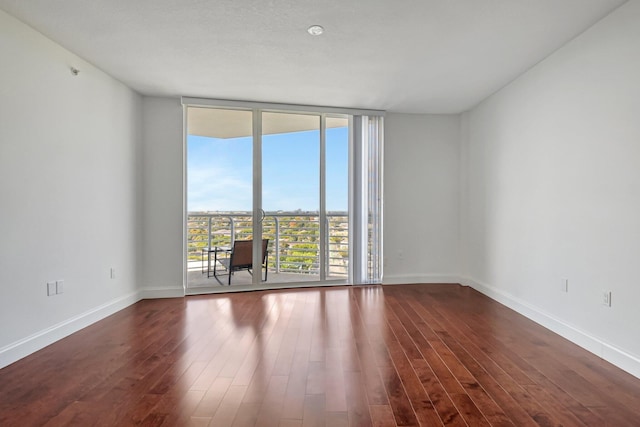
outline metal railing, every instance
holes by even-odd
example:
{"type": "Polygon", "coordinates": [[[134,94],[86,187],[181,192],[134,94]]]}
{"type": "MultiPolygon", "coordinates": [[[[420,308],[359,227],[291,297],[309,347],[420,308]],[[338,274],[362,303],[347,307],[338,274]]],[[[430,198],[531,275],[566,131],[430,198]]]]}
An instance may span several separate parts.
{"type": "MultiPolygon", "coordinates": [[[[268,263],[269,271],[280,273],[320,274],[320,234],[319,217],[318,213],[296,212],[266,213],[263,223],[263,238],[269,238],[269,252],[268,263]]],[[[203,261],[201,248],[219,246],[232,246],[234,241],[252,239],[252,218],[250,212],[235,212],[233,213],[189,213],[187,220],[187,237],[188,261],[203,261]]],[[[348,255],[349,251],[348,216],[346,212],[333,212],[326,215],[326,257],[328,264],[326,274],[330,276],[348,277],[348,255]]]]}

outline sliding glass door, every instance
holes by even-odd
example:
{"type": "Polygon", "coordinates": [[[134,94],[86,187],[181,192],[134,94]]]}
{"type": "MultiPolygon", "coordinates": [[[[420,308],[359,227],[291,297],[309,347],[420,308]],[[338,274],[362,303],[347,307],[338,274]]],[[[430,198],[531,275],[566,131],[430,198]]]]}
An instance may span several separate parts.
{"type": "Polygon", "coordinates": [[[263,224],[263,236],[272,242],[274,279],[281,282],[320,281],[321,261],[320,257],[321,251],[320,217],[321,204],[320,183],[320,162],[321,154],[320,115],[298,114],[271,112],[262,112],[262,206],[265,213],[263,224]]]}
{"type": "Polygon", "coordinates": [[[253,241],[254,227],[253,180],[254,163],[253,111],[240,110],[204,108],[187,108],[186,159],[187,251],[187,288],[204,288],[229,285],[229,279],[233,282],[253,283],[248,270],[240,270],[230,276],[230,256],[236,242],[253,241]]]}
{"type": "Polygon", "coordinates": [[[188,107],[186,111],[187,251],[187,287],[193,289],[224,286],[247,287],[320,283],[346,283],[349,278],[350,240],[348,204],[349,198],[349,116],[262,110],[188,107]],[[238,259],[239,247],[249,240],[252,247],[250,259],[239,266],[251,267],[235,269],[234,258],[238,259]]]}
{"type": "Polygon", "coordinates": [[[348,169],[349,145],[348,119],[344,117],[333,117],[321,114],[262,112],[262,207],[265,212],[265,219],[262,224],[263,237],[273,243],[271,261],[275,279],[281,282],[343,281],[348,279],[349,241],[348,201],[349,178],[348,169]]]}

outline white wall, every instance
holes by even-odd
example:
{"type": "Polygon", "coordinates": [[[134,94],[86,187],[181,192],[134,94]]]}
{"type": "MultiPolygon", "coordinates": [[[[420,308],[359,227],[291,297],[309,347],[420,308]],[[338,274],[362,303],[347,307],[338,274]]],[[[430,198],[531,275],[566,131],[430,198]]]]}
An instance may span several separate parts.
{"type": "Polygon", "coordinates": [[[8,15],[0,11],[0,168],[0,367],[137,300],[138,209],[141,100],[136,93],[8,15]],[[49,297],[46,292],[46,282],[64,279],[64,294],[49,297]],[[71,74],[70,65],[81,69],[78,77],[71,74]],[[116,279],[110,279],[110,267],[116,268],[116,279]]]}
{"type": "Polygon", "coordinates": [[[459,230],[460,118],[456,115],[432,115],[388,114],[385,118],[384,191],[384,283],[418,283],[459,282],[459,230]]]}
{"type": "Polygon", "coordinates": [[[639,376],[640,372],[640,280],[637,269],[640,253],[640,48],[640,2],[634,1],[626,4],[466,115],[469,133],[462,146],[469,166],[463,193],[469,196],[462,208],[467,216],[465,227],[469,230],[464,238],[466,274],[471,284],[639,376]],[[603,290],[613,291],[612,308],[602,306],[603,290]],[[562,279],[569,279],[569,293],[561,292],[562,279]]]}
{"type": "Polygon", "coordinates": [[[142,239],[141,254],[142,264],[141,283],[145,296],[155,297],[183,295],[183,124],[183,108],[178,98],[143,97],[143,160],[143,190],[142,239]]]}

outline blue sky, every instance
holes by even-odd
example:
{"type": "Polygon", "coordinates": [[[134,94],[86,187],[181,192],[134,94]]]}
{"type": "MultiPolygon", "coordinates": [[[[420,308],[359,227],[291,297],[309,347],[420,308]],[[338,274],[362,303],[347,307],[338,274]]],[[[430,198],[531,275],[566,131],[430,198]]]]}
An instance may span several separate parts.
{"type": "MultiPolygon", "coordinates": [[[[187,155],[188,211],[250,211],[252,199],[252,137],[221,139],[189,135],[187,139],[187,155]]],[[[263,136],[263,207],[265,211],[293,211],[299,209],[306,211],[318,211],[319,205],[319,130],[263,136]]],[[[348,200],[348,127],[327,129],[327,211],[346,211],[348,200]]]]}

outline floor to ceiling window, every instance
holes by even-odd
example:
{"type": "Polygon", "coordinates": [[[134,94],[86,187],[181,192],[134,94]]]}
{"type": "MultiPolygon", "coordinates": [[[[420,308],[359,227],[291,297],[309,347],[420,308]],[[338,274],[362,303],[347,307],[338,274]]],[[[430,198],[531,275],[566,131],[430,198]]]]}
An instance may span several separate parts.
{"type": "Polygon", "coordinates": [[[182,99],[185,106],[185,182],[186,220],[185,281],[189,293],[225,291],[230,285],[237,289],[249,289],[320,284],[376,283],[381,281],[381,186],[371,184],[381,182],[381,134],[371,130],[381,130],[381,117],[309,107],[305,108],[195,99],[182,99]]]}

